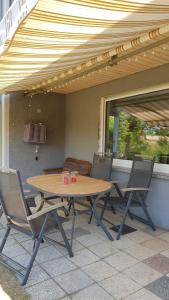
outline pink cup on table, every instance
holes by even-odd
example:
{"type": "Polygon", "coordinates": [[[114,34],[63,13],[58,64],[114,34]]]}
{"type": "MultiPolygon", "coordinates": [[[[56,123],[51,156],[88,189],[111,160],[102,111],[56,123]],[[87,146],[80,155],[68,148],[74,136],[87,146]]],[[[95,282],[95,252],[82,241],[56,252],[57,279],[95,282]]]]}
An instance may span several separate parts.
{"type": "Polygon", "coordinates": [[[70,173],[68,171],[64,171],[63,173],[62,171],[63,179],[63,183],[65,184],[69,184],[70,182],[70,173]]]}
{"type": "Polygon", "coordinates": [[[78,172],[77,171],[73,171],[72,173],[71,171],[71,182],[73,183],[77,182],[77,178],[78,172]]]}

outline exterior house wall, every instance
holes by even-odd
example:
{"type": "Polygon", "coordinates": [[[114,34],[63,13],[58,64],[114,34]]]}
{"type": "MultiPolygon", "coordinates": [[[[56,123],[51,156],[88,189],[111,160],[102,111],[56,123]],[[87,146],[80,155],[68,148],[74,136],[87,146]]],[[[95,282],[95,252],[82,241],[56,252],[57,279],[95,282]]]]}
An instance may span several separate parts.
{"type": "Polygon", "coordinates": [[[20,169],[23,180],[29,176],[41,174],[43,169],[62,165],[64,161],[65,133],[65,96],[60,94],[37,95],[32,97],[24,97],[23,94],[12,94],[10,98],[10,111],[9,140],[9,167],[15,169],[20,169]],[[35,161],[35,145],[22,142],[23,140],[24,124],[30,121],[44,123],[47,127],[47,140],[46,144],[40,146],[39,159],[35,161]]]}
{"type": "MultiPolygon", "coordinates": [[[[124,93],[127,95],[132,91],[136,94],[141,90],[145,91],[146,89],[153,90],[165,88],[167,88],[168,83],[169,65],[164,65],[164,66],[132,75],[131,76],[114,81],[71,94],[66,96],[66,125],[65,148],[65,157],[74,156],[82,159],[86,159],[92,161],[94,151],[98,151],[99,123],[99,119],[100,101],[101,97],[106,97],[113,96],[124,93]]],[[[169,183],[167,179],[152,178],[151,189],[148,195],[147,201],[149,210],[156,225],[169,229],[168,210],[169,212],[169,183]]],[[[112,172],[112,177],[123,182],[127,180],[128,176],[127,172],[119,171],[117,169],[112,172]]],[[[137,209],[136,213],[140,216],[142,216],[141,211],[137,209]]]]}
{"type": "Polygon", "coordinates": [[[100,101],[101,97],[109,97],[124,93],[128,95],[132,92],[136,94],[141,90],[145,91],[146,89],[153,90],[160,89],[164,88],[165,85],[169,87],[168,77],[169,71],[169,64],[161,67],[142,72],[120,79],[116,80],[94,87],[83,90],[75,93],[69,94],[66,97],[66,123],[65,152],[66,156],[71,156],[73,155],[80,158],[91,160],[92,158],[93,152],[98,150],[99,121],[100,101]]]}

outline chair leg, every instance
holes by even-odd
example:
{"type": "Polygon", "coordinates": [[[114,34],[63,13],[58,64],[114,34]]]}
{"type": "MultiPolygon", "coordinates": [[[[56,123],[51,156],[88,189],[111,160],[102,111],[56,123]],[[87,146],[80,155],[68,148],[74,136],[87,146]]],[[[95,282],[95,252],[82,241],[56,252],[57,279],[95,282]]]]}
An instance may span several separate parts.
{"type": "Polygon", "coordinates": [[[96,207],[97,203],[99,200],[103,195],[103,193],[101,196],[101,194],[97,196],[94,200],[92,208],[93,212],[96,222],[97,226],[101,226],[102,229],[105,233],[109,239],[109,240],[113,241],[113,237],[112,236],[102,221],[99,216],[97,212],[97,208],[96,207]]]}
{"type": "Polygon", "coordinates": [[[40,245],[43,239],[43,236],[46,226],[49,215],[49,212],[45,217],[45,219],[42,226],[41,230],[37,239],[37,243],[35,245],[32,256],[28,265],[28,267],[25,274],[24,278],[22,282],[22,285],[25,285],[26,284],[30,273],[35,259],[40,245]]]}
{"type": "Polygon", "coordinates": [[[134,220],[134,217],[130,210],[128,210],[128,214],[131,220],[134,220]]]}
{"type": "MultiPolygon", "coordinates": [[[[63,210],[66,217],[68,217],[70,212],[65,206],[63,206],[63,210]]],[[[62,203],[64,200],[62,197],[61,199],[62,203]]]]}
{"type": "Polygon", "coordinates": [[[113,205],[111,205],[111,207],[113,214],[116,214],[116,211],[113,205]]]}
{"type": "Polygon", "coordinates": [[[4,247],[10,232],[11,228],[8,226],[5,234],[1,244],[0,247],[0,253],[2,253],[4,247]]]}
{"type": "Polygon", "coordinates": [[[72,249],[70,245],[64,230],[62,224],[60,220],[60,218],[57,212],[57,209],[55,212],[56,217],[56,221],[58,225],[60,231],[63,238],[63,240],[68,251],[70,257],[73,257],[73,254],[72,249]]]}
{"type": "Polygon", "coordinates": [[[68,213],[69,215],[72,207],[72,202],[70,202],[68,208],[68,213]]]}
{"type": "Polygon", "coordinates": [[[72,203],[73,216],[72,225],[72,229],[70,242],[71,248],[71,250],[73,246],[73,242],[75,227],[76,213],[74,199],[73,197],[71,201],[72,203]]]}
{"type": "Polygon", "coordinates": [[[131,192],[129,196],[125,210],[123,214],[122,219],[118,233],[116,239],[119,240],[122,233],[126,218],[129,211],[129,208],[131,204],[133,193],[131,192]]]}
{"type": "Polygon", "coordinates": [[[100,220],[102,220],[104,215],[104,213],[106,209],[107,205],[107,201],[105,199],[104,203],[100,216],[100,220]]]}
{"type": "MultiPolygon", "coordinates": [[[[92,224],[91,223],[93,216],[93,210],[92,210],[91,211],[91,213],[89,219],[88,224],[92,224]]],[[[92,209],[92,208],[93,204],[92,199],[91,201],[91,197],[88,196],[87,199],[89,202],[91,206],[91,209],[92,209]]]]}
{"type": "Polygon", "coordinates": [[[144,201],[139,194],[138,192],[137,195],[137,196],[144,212],[147,218],[149,224],[153,231],[156,231],[156,228],[151,218],[146,206],[144,201]]]}

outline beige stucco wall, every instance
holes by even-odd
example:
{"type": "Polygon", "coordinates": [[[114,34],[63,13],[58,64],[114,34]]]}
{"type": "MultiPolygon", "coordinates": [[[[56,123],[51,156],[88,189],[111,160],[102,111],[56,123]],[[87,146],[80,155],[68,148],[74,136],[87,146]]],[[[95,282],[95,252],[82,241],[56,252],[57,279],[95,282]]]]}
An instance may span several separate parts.
{"type": "Polygon", "coordinates": [[[93,152],[98,150],[99,114],[99,105],[101,97],[106,97],[110,96],[115,97],[118,95],[129,95],[130,93],[135,94],[148,91],[157,90],[169,87],[169,64],[158,68],[146,71],[117,80],[101,85],[81,91],[67,95],[66,98],[66,123],[65,146],[65,156],[72,156],[83,159],[92,160],[93,152]]]}
{"type": "Polygon", "coordinates": [[[64,152],[65,148],[65,96],[62,94],[53,94],[43,95],[41,94],[33,96],[32,99],[30,97],[26,97],[21,93],[11,94],[10,101],[10,111],[9,115],[10,119],[9,126],[9,164],[10,168],[16,169],[20,170],[23,180],[30,176],[41,174],[44,168],[59,167],[63,165],[65,154],[64,152]],[[39,155],[39,159],[35,161],[35,144],[23,143],[24,124],[27,122],[41,122],[45,124],[47,128],[47,139],[46,144],[40,146],[39,155]]]}

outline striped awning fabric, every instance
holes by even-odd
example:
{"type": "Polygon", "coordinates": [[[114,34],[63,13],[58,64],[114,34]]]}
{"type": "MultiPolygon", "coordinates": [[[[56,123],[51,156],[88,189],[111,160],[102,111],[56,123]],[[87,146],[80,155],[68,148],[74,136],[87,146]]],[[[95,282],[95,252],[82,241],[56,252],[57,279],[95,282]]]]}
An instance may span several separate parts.
{"type": "Polygon", "coordinates": [[[169,126],[169,100],[164,100],[160,101],[144,102],[136,104],[131,104],[127,106],[123,106],[122,109],[123,110],[128,113],[131,114],[136,117],[145,121],[154,126],[158,125],[165,126],[169,126]]]}
{"type": "Polygon", "coordinates": [[[142,70],[169,62],[168,50],[161,46],[163,41],[168,46],[169,30],[169,0],[114,0],[116,1],[107,0],[15,0],[0,24],[0,93],[6,93],[16,91],[36,92],[37,91],[50,91],[67,93],[114,79],[142,70]],[[127,59],[129,64],[130,56],[136,55],[134,51],[142,49],[146,51],[145,47],[155,45],[160,53],[158,58],[154,55],[151,63],[150,59],[145,57],[141,65],[137,65],[136,56],[135,61],[135,67],[131,65],[125,66],[127,59]],[[107,63],[114,65],[114,71],[105,69],[107,63]],[[123,59],[123,55],[125,57],[123,66],[123,61],[118,64],[118,60],[123,59]],[[103,66],[103,74],[101,67],[103,66]]]}

